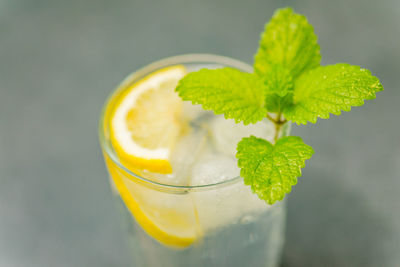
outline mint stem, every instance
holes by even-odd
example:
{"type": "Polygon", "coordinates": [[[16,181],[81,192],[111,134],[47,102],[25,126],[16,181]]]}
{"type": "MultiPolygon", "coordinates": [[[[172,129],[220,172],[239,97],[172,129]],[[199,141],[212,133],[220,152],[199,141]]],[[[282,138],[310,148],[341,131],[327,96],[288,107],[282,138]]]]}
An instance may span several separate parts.
{"type": "Polygon", "coordinates": [[[279,136],[281,128],[287,121],[285,118],[282,118],[282,114],[280,111],[277,115],[276,119],[272,118],[268,113],[266,117],[272,122],[273,122],[275,126],[275,131],[274,140],[275,144],[276,142],[279,138],[279,136]]]}

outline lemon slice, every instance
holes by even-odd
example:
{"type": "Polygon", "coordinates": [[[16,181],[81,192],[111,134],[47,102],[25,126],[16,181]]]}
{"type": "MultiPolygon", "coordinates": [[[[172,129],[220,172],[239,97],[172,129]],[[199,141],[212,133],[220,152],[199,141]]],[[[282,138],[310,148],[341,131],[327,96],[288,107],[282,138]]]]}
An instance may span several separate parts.
{"type": "MultiPolygon", "coordinates": [[[[163,173],[172,173],[172,168],[170,162],[170,156],[176,142],[184,130],[185,126],[181,121],[183,116],[182,111],[183,103],[174,90],[178,82],[187,72],[183,65],[178,65],[162,69],[147,76],[137,82],[127,86],[113,99],[105,115],[106,124],[110,126],[110,137],[111,143],[121,163],[129,169],[140,175],[141,170],[145,169],[152,172],[163,173]]],[[[150,236],[165,246],[180,248],[188,247],[201,237],[196,210],[189,194],[175,194],[159,191],[139,179],[135,180],[132,176],[122,169],[105,154],[106,163],[112,180],[124,203],[142,229],[150,236]]]]}
{"type": "Polygon", "coordinates": [[[111,142],[122,163],[132,170],[145,169],[152,172],[163,173],[172,173],[172,168],[169,159],[173,147],[182,130],[182,124],[180,120],[183,105],[182,101],[174,90],[178,82],[186,73],[184,66],[180,65],[174,66],[162,69],[153,73],[127,88],[121,96],[117,100],[111,118],[111,142]]]}
{"type": "Polygon", "coordinates": [[[202,236],[201,231],[198,227],[198,217],[192,201],[189,195],[176,195],[159,191],[137,182],[130,179],[128,174],[117,166],[106,154],[105,156],[106,161],[110,175],[123,201],[134,217],[137,222],[147,234],[162,244],[166,246],[180,249],[188,247],[202,236]]]}

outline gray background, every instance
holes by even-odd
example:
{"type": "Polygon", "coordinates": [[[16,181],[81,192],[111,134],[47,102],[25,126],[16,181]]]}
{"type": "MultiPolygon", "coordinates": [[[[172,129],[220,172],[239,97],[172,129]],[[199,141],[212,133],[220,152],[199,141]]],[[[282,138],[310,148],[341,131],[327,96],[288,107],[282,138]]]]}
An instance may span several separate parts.
{"type": "Polygon", "coordinates": [[[115,1],[46,1],[0,0],[0,266],[125,266],[128,261],[128,254],[108,184],[97,138],[97,121],[103,102],[112,89],[129,73],[155,60],[174,55],[195,52],[213,53],[232,57],[251,63],[258,44],[259,34],[275,8],[290,5],[298,12],[306,14],[319,37],[323,64],[347,62],[368,68],[381,79],[385,89],[374,101],[341,116],[312,125],[294,128],[294,133],[303,137],[317,151],[303,172],[303,177],[289,198],[287,237],[282,266],[400,266],[400,136],[399,119],[400,0],[374,1],[357,0],[257,1],[229,0],[115,1]]]}

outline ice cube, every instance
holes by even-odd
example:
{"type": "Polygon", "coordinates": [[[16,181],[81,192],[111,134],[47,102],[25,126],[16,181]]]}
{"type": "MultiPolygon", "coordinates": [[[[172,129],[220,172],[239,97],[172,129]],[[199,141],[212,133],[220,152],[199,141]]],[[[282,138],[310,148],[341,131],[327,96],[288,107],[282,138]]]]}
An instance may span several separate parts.
{"type": "Polygon", "coordinates": [[[210,128],[212,139],[217,150],[227,155],[235,155],[237,143],[244,137],[248,137],[252,135],[272,141],[274,136],[274,126],[271,122],[266,119],[259,122],[255,124],[244,125],[241,123],[236,124],[234,120],[230,119],[226,119],[222,116],[216,116],[210,123],[210,128]]]}
{"type": "Polygon", "coordinates": [[[191,185],[202,185],[213,184],[221,182],[239,176],[239,169],[237,166],[237,161],[235,158],[220,154],[215,153],[210,147],[207,147],[199,159],[194,166],[192,170],[191,179],[191,185]]]}
{"type": "Polygon", "coordinates": [[[190,181],[190,172],[195,162],[204,148],[207,142],[208,134],[205,129],[197,128],[188,128],[186,133],[179,139],[172,152],[171,159],[171,163],[173,172],[170,174],[162,174],[145,171],[141,174],[146,178],[150,179],[160,183],[172,185],[189,185],[190,181]]]}
{"type": "Polygon", "coordinates": [[[191,102],[187,101],[183,101],[183,110],[182,114],[184,122],[185,121],[189,121],[191,122],[197,120],[198,118],[203,116],[205,114],[210,112],[205,110],[200,106],[202,105],[193,105],[191,102]]]}
{"type": "Polygon", "coordinates": [[[269,208],[267,204],[252,193],[249,186],[244,185],[243,179],[239,177],[240,170],[237,166],[237,160],[232,156],[228,156],[225,154],[219,153],[209,145],[205,149],[194,166],[191,173],[191,185],[207,185],[219,183],[227,180],[227,182],[199,190],[193,192],[193,199],[196,209],[200,226],[205,232],[234,223],[238,223],[243,216],[248,216],[256,214],[269,208]]]}

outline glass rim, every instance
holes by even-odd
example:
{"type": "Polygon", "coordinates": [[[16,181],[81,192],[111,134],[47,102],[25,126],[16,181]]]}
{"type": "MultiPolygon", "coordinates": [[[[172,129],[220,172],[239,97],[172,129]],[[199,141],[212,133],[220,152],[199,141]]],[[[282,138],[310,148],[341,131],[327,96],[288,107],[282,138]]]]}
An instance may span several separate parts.
{"type": "Polygon", "coordinates": [[[154,187],[182,192],[210,190],[219,187],[236,183],[237,182],[242,179],[239,175],[223,181],[215,183],[200,185],[178,185],[165,183],[161,183],[151,179],[143,177],[135,173],[121,163],[116,154],[113,150],[110,143],[106,141],[105,130],[104,131],[105,122],[104,121],[107,108],[114,96],[124,89],[127,85],[144,76],[161,68],[172,65],[181,64],[209,63],[233,67],[242,71],[248,72],[252,72],[253,68],[248,64],[232,58],[211,54],[185,54],[181,55],[168,57],[149,64],[128,75],[119,85],[114,88],[108,96],[102,108],[98,126],[98,130],[100,145],[103,150],[114,163],[125,172],[130,175],[129,179],[138,181],[154,187]]]}

